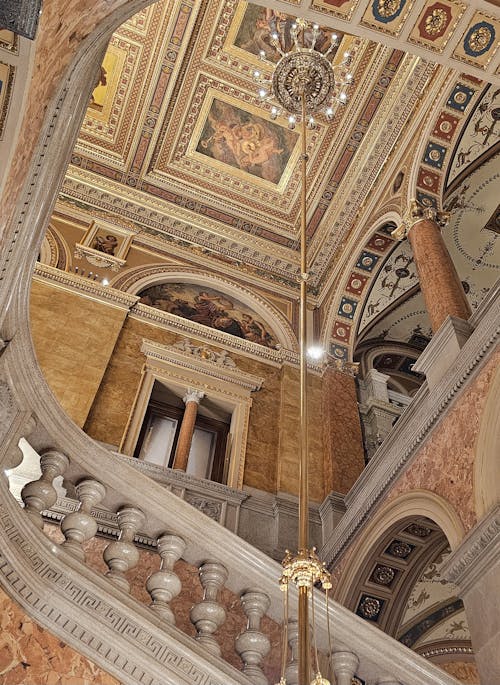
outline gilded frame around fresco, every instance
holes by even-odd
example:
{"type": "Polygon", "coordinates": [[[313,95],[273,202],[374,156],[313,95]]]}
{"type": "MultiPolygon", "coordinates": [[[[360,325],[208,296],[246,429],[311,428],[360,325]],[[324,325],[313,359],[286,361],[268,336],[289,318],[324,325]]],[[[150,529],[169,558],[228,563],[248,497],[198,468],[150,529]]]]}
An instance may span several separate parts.
{"type": "Polygon", "coordinates": [[[287,130],[286,126],[276,121],[271,121],[266,111],[256,106],[243,102],[237,98],[221,92],[213,88],[208,88],[196,122],[190,142],[187,149],[187,156],[195,159],[204,165],[209,164],[224,173],[230,172],[234,176],[246,183],[250,183],[269,190],[283,192],[287,185],[299,159],[300,153],[300,143],[298,134],[296,134],[296,140],[278,184],[228,164],[208,155],[199,152],[197,148],[214,101],[218,100],[229,105],[238,110],[248,114],[253,118],[260,119],[265,124],[287,130]]]}

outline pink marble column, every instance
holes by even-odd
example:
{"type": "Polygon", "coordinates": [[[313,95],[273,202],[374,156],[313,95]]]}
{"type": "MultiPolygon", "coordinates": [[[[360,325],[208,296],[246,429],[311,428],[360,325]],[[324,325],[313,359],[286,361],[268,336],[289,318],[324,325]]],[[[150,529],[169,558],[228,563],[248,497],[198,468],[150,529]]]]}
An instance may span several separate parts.
{"type": "Polygon", "coordinates": [[[173,468],[185,471],[186,469],[193,436],[199,403],[204,396],[204,392],[189,388],[186,394],[183,398],[185,405],[185,410],[178,438],[176,451],[174,459],[173,468]]]}
{"type": "Polygon", "coordinates": [[[401,226],[393,232],[393,236],[401,239],[407,236],[411,245],[419,278],[421,290],[431,322],[432,329],[434,333],[439,329],[446,318],[450,316],[465,320],[469,318],[472,313],[461,282],[446,246],[440,229],[446,225],[448,218],[448,214],[439,212],[432,207],[423,207],[413,199],[401,226]]]}

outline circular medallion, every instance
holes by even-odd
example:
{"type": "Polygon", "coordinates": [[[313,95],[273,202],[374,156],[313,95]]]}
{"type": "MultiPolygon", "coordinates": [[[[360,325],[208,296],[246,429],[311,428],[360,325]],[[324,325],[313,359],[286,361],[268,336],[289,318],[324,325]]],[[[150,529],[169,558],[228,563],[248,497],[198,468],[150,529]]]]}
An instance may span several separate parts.
{"type": "Polygon", "coordinates": [[[329,61],[320,52],[310,52],[306,49],[300,49],[295,52],[286,54],[279,60],[273,75],[273,91],[277,100],[286,111],[291,113],[300,114],[302,110],[302,93],[304,93],[306,114],[310,115],[315,113],[328,104],[335,86],[335,81],[333,69],[329,61]]]}
{"type": "Polygon", "coordinates": [[[464,40],[464,48],[467,55],[475,57],[481,56],[489,50],[495,39],[495,30],[493,25],[486,21],[482,21],[471,27],[467,33],[464,40]]]}

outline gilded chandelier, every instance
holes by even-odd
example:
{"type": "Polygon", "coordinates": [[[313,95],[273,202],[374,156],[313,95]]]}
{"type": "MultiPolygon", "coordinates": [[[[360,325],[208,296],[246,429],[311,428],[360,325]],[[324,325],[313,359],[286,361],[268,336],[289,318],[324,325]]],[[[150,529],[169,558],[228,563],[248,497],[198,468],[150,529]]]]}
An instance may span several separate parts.
{"type": "MultiPolygon", "coordinates": [[[[288,622],[289,588],[294,585],[298,594],[298,663],[299,685],[330,685],[320,672],[316,640],[313,589],[318,586],[325,592],[328,632],[331,653],[330,627],[328,611],[328,592],[332,586],[328,570],[318,557],[314,548],[309,548],[309,499],[307,413],[307,339],[306,316],[308,270],[307,257],[307,129],[316,127],[315,115],[322,113],[326,121],[332,121],[336,105],[347,103],[345,88],[352,82],[352,75],[346,71],[352,60],[351,53],[344,53],[343,60],[335,65],[330,61],[339,43],[338,37],[333,33],[325,53],[315,49],[322,30],[315,24],[311,25],[303,19],[297,19],[290,27],[289,37],[277,30],[270,34],[270,41],[281,57],[270,75],[257,70],[254,75],[260,86],[259,95],[262,101],[270,103],[270,115],[273,120],[286,113],[289,127],[293,129],[297,122],[301,122],[301,215],[300,248],[300,425],[299,520],[298,551],[294,555],[288,551],[282,563],[283,569],[279,584],[284,593],[284,603],[282,657],[280,685],[286,685],[286,669],[288,642],[288,622]],[[314,665],[311,670],[311,643],[309,614],[311,615],[314,665]]],[[[260,52],[261,60],[266,61],[266,53],[260,52]]]]}
{"type": "MultiPolygon", "coordinates": [[[[264,101],[270,101],[271,105],[270,115],[273,120],[285,112],[288,116],[288,125],[292,130],[299,119],[307,119],[307,126],[312,129],[315,125],[314,114],[322,113],[328,121],[333,118],[336,104],[345,104],[347,100],[346,88],[352,83],[352,74],[347,71],[353,57],[350,52],[345,52],[342,60],[334,65],[331,61],[339,44],[339,38],[335,33],[331,34],[330,45],[324,53],[315,48],[322,31],[317,24],[310,24],[303,19],[298,18],[290,27],[290,38],[292,45],[290,51],[284,51],[288,42],[282,32],[276,31],[270,34],[270,42],[281,57],[270,76],[268,72],[254,71],[254,77],[260,86],[259,97],[264,101]]],[[[265,51],[260,51],[260,60],[267,62],[265,51]]]]}

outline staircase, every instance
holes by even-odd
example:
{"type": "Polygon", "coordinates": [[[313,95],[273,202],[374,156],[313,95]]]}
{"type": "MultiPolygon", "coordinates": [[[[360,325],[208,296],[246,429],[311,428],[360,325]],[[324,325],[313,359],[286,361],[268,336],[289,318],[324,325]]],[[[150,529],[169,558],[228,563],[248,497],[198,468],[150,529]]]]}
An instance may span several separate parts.
{"type": "MultiPolygon", "coordinates": [[[[0,479],[0,583],[32,618],[126,685],[206,684],[252,683],[266,685],[266,672],[278,680],[278,674],[264,664],[271,645],[262,625],[264,614],[278,625],[282,619],[282,595],[278,585],[280,565],[154,481],[88,438],[65,415],[52,398],[32,356],[29,338],[18,334],[3,356],[5,380],[2,384],[2,469],[19,464],[18,438],[25,435],[40,455],[41,476],[23,489],[24,512],[10,492],[6,479],[0,479]],[[199,598],[189,616],[195,630],[194,637],[181,631],[172,600],[177,596],[190,603],[196,594],[182,583],[175,564],[179,558],[198,570],[199,598]],[[56,505],[57,494],[52,482],[61,475],[76,510],[61,520],[62,545],[44,533],[42,515],[56,505]],[[146,581],[146,588],[130,588],[130,572],[144,555],[160,554],[161,568],[146,581]],[[225,587],[239,600],[248,625],[233,635],[221,597],[225,587]],[[98,528],[113,540],[104,548],[105,574],[86,564],[86,552],[93,543],[98,528]],[[222,659],[233,639],[242,670],[222,659]],[[148,596],[146,605],[134,596],[148,596]],[[41,390],[35,395],[32,390],[34,384],[41,390]],[[224,636],[223,651],[220,636],[224,636]]],[[[333,642],[331,661],[338,685],[349,685],[354,675],[369,684],[454,685],[458,681],[333,601],[330,611],[333,642]]],[[[314,599],[318,649],[327,656],[330,651],[324,601],[319,595],[314,599]]],[[[287,672],[290,685],[297,681],[293,656],[287,672]]]]}

